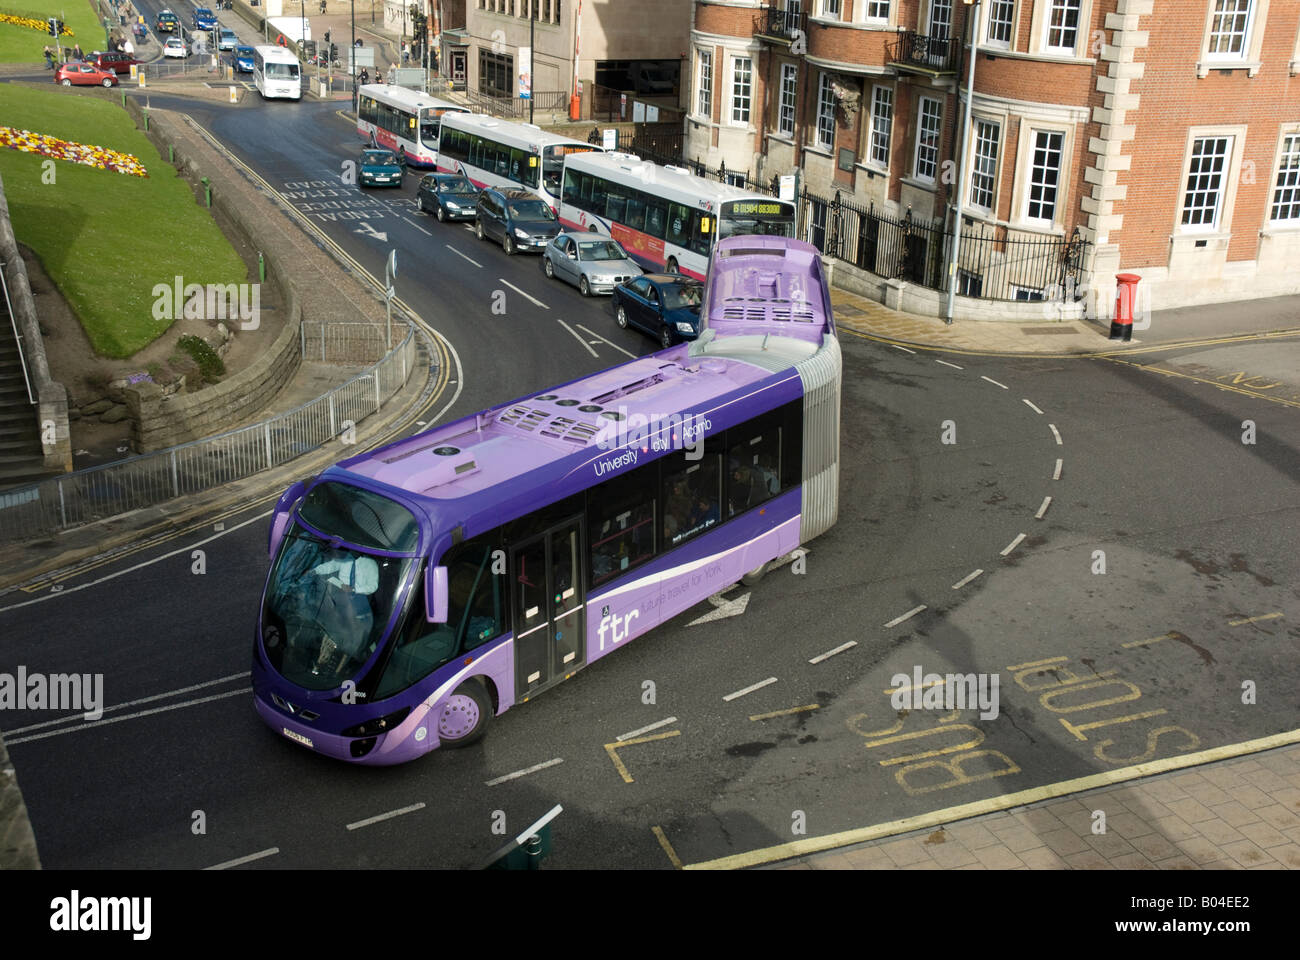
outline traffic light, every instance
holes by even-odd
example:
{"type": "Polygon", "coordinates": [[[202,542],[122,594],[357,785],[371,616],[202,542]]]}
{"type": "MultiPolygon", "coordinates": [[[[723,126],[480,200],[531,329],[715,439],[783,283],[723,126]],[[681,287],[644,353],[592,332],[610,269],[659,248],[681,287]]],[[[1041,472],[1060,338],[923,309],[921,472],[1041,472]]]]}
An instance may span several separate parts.
{"type": "Polygon", "coordinates": [[[324,40],[326,44],[330,43],[331,36],[330,31],[327,30],[324,35],[324,40]]]}
{"type": "Polygon", "coordinates": [[[338,59],[338,47],[336,43],[331,43],[329,49],[329,57],[332,62],[338,59]]]}
{"type": "Polygon", "coordinates": [[[57,38],[61,35],[64,25],[64,23],[56,18],[49,18],[47,22],[50,35],[57,38]]]}

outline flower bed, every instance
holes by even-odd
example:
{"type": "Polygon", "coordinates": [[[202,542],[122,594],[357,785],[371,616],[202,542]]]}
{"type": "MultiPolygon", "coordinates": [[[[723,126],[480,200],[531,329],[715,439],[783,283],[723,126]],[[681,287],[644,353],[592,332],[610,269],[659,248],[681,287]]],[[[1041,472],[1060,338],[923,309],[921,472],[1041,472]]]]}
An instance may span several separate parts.
{"type": "Polygon", "coordinates": [[[140,177],[148,177],[146,169],[135,156],[99,146],[83,144],[25,130],[0,126],[0,146],[40,155],[140,177]]]}
{"type": "MultiPolygon", "coordinates": [[[[45,33],[49,32],[49,25],[46,21],[31,17],[0,13],[0,23],[7,23],[32,29],[45,33]]],[[[74,36],[73,31],[64,24],[61,30],[60,36],[74,36]]]]}

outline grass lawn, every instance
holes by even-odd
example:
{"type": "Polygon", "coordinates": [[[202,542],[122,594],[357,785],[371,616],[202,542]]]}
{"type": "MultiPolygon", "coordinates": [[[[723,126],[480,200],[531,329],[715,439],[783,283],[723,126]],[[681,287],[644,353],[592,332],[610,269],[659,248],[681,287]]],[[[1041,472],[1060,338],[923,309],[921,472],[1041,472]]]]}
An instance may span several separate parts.
{"type": "MultiPolygon", "coordinates": [[[[85,53],[105,49],[105,32],[101,20],[89,0],[0,0],[0,13],[34,16],[42,20],[52,16],[60,17],[73,32],[72,36],[63,35],[59,43],[70,48],[79,43],[85,53]]],[[[48,33],[9,23],[0,22],[0,63],[43,63],[43,49],[48,44],[53,45],[53,39],[48,33]]]]}
{"type": "Polygon", "coordinates": [[[153,318],[153,287],[182,275],[185,283],[247,283],[247,268],[206,211],[195,202],[189,185],[161,158],[116,99],[53,86],[48,90],[4,84],[2,124],[136,155],[150,174],[142,178],[54,159],[54,184],[42,183],[42,156],[0,147],[0,170],[17,240],[32,248],[79,318],[96,352],[111,358],[127,358],[165,333],[173,321],[153,318]]]}

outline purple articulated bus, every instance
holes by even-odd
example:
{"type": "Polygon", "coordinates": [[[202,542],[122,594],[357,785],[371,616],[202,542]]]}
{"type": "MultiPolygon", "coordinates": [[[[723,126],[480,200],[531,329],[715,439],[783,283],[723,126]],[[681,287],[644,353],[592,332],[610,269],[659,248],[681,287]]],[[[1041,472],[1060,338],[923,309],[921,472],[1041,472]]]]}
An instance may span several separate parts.
{"type": "Polygon", "coordinates": [[[269,538],[271,564],[256,629],[252,674],[256,709],[268,724],[289,739],[330,757],[368,764],[398,764],[441,746],[463,746],[478,740],[495,718],[737,580],[753,581],[774,560],[829,529],[837,517],[841,359],[825,276],[814,246],[776,236],[737,236],[716,244],[703,300],[705,328],[698,339],[432,429],[341,463],[287,490],[276,507],[269,538]]]}

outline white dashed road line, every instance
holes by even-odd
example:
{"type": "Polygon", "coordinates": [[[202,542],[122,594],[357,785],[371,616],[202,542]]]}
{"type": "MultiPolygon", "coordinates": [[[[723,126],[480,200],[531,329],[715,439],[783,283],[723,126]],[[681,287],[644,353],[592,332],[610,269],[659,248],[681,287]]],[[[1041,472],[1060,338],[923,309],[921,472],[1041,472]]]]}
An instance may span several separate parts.
{"type": "Polygon", "coordinates": [[[925,604],[916,607],[904,614],[884,624],[884,628],[887,629],[894,627],[904,622],[927,608],[925,604]]]}
{"type": "Polygon", "coordinates": [[[957,590],[965,586],[980,576],[984,572],[982,568],[976,570],[963,579],[952,585],[952,590],[957,590]]]}
{"type": "Polygon", "coordinates": [[[753,692],[778,681],[774,676],[769,678],[730,694],[723,697],[724,702],[728,702],[753,692]]]}
{"type": "Polygon", "coordinates": [[[346,825],[348,830],[354,830],[420,810],[425,807],[425,803],[421,802],[346,825]]]}
{"type": "Polygon", "coordinates": [[[538,306],[544,309],[550,309],[547,305],[514,285],[510,283],[503,278],[498,278],[499,282],[510,288],[538,306]]]}
{"type": "Polygon", "coordinates": [[[561,319],[557,318],[557,322],[561,324],[569,333],[577,339],[579,343],[583,345],[593,357],[598,357],[598,355],[591,345],[584,340],[581,335],[571,328],[566,322],[561,319]]]}
{"type": "Polygon", "coordinates": [[[404,217],[405,220],[417,229],[429,236],[433,235],[430,231],[424,228],[414,221],[404,217]]]}
{"type": "Polygon", "coordinates": [[[259,852],[204,868],[206,870],[223,870],[277,854],[280,852],[278,848],[273,847],[259,852]]]}
{"type": "Polygon", "coordinates": [[[1026,538],[1026,534],[1021,533],[1000,553],[1004,557],[1008,555],[1026,538]]]}
{"type": "Polygon", "coordinates": [[[637,729],[619,736],[615,738],[616,742],[621,742],[636,737],[663,726],[677,722],[677,717],[671,717],[637,729]]]}
{"type": "Polygon", "coordinates": [[[616,344],[582,324],[575,324],[579,329],[623,353],[629,357],[635,359],[637,355],[616,344]]]}
{"type": "Polygon", "coordinates": [[[811,664],[817,664],[837,654],[856,646],[856,641],[850,641],[831,650],[817,656],[807,661],[811,664]]]}
{"type": "Polygon", "coordinates": [[[479,263],[466,255],[462,253],[450,244],[445,244],[446,248],[470,263],[479,268],[482,268],[482,264],[479,263]]]}
{"type": "Polygon", "coordinates": [[[891,344],[892,347],[898,350],[911,354],[915,354],[916,351],[902,346],[897,344],[891,344]]]}
{"type": "Polygon", "coordinates": [[[1041,520],[1047,511],[1052,501],[1052,496],[1046,496],[1043,501],[1039,509],[1035,515],[1035,519],[1041,520]]]}
{"type": "Polygon", "coordinates": [[[1033,410],[1036,414],[1043,415],[1043,411],[1034,404],[1033,402],[1026,398],[1022,398],[1023,402],[1033,410]]]}
{"type": "Polygon", "coordinates": [[[986,376],[981,375],[981,378],[1002,389],[1007,390],[1008,387],[1001,383],[986,376]]]}
{"type": "Polygon", "coordinates": [[[964,370],[964,368],[956,364],[945,361],[940,359],[936,359],[935,362],[952,368],[960,370],[964,370]]]}
{"type": "Polygon", "coordinates": [[[522,777],[559,764],[563,762],[563,758],[556,758],[485,782],[485,786],[492,786],[522,777]]]}
{"type": "Polygon", "coordinates": [[[1056,445],[1063,445],[1061,436],[1055,425],[1049,423],[1049,427],[1055,439],[1056,445]]]}
{"type": "Polygon", "coordinates": [[[1059,458],[1056,461],[1054,473],[1052,479],[1055,481],[1059,480],[1061,475],[1063,464],[1063,459],[1059,458]]]}

